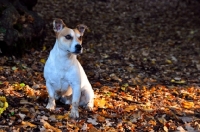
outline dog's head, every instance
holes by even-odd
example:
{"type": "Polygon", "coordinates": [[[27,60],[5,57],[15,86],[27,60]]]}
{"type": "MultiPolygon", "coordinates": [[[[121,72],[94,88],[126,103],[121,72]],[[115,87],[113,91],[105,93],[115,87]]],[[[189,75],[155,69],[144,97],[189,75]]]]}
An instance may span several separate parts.
{"type": "Polygon", "coordinates": [[[67,51],[68,52],[76,54],[82,53],[82,38],[85,30],[88,27],[82,24],[78,25],[77,26],[75,29],[67,28],[62,19],[55,19],[53,22],[53,29],[56,35],[56,36],[58,43],[59,48],[60,48],[67,51]]]}

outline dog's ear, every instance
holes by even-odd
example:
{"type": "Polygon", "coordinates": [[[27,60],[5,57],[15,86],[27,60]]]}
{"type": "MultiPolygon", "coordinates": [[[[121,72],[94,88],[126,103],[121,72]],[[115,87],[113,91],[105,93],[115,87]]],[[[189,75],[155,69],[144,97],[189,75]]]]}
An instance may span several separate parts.
{"type": "Polygon", "coordinates": [[[53,30],[56,32],[60,32],[65,26],[65,25],[62,19],[60,19],[56,18],[55,20],[54,18],[53,25],[53,30]]]}
{"type": "Polygon", "coordinates": [[[87,26],[83,24],[80,24],[76,26],[76,27],[81,34],[82,37],[86,29],[88,29],[88,27],[87,26]]]}

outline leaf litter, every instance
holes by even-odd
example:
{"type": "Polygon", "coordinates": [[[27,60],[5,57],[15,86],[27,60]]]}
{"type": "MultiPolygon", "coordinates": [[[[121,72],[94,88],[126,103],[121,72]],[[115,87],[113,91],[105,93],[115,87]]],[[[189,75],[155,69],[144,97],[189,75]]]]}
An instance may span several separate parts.
{"type": "Polygon", "coordinates": [[[109,0],[81,1],[77,0],[64,2],[60,1],[51,1],[39,0],[34,10],[38,12],[47,21],[46,28],[47,36],[45,39],[43,49],[40,51],[32,49],[20,59],[13,57],[0,57],[0,96],[5,97],[6,101],[1,99],[0,110],[3,110],[0,119],[0,131],[40,131],[102,131],[158,131],[162,132],[173,131],[178,131],[182,132],[187,131],[196,132],[200,131],[200,89],[199,56],[200,47],[199,38],[200,34],[199,25],[199,5],[198,1],[190,1],[190,4],[185,1],[179,0],[171,1],[157,0],[153,2],[149,1],[115,1],[109,0]],[[76,120],[69,118],[69,107],[57,101],[57,106],[55,111],[49,112],[45,107],[47,103],[48,97],[43,76],[43,67],[50,50],[54,43],[55,39],[52,29],[52,18],[63,18],[68,26],[75,26],[81,22],[86,24],[91,29],[85,34],[84,45],[84,53],[78,57],[86,72],[95,92],[94,111],[88,112],[80,108],[80,118],[76,120]],[[71,10],[67,15],[62,13],[67,9],[71,10]]]}

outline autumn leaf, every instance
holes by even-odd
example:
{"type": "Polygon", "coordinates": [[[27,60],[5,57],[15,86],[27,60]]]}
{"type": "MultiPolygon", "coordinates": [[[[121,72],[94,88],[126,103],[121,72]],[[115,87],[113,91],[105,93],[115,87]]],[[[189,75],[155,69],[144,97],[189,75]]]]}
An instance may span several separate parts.
{"type": "Polygon", "coordinates": [[[106,102],[105,98],[100,98],[102,99],[95,99],[94,102],[94,106],[97,107],[101,108],[105,108],[106,102]]]}
{"type": "Polygon", "coordinates": [[[105,117],[98,115],[97,117],[97,121],[101,123],[104,122],[105,122],[105,117]]]}
{"type": "Polygon", "coordinates": [[[46,121],[42,119],[39,121],[42,122],[45,129],[47,129],[47,132],[49,130],[53,130],[55,132],[63,132],[61,130],[52,126],[46,121]]]}
{"type": "Polygon", "coordinates": [[[34,127],[32,128],[38,127],[36,125],[31,123],[27,121],[23,121],[21,123],[23,128],[24,127],[34,127]]]}
{"type": "Polygon", "coordinates": [[[88,118],[87,121],[89,123],[94,124],[92,125],[97,125],[98,123],[96,118],[88,118]]]}
{"type": "Polygon", "coordinates": [[[58,120],[62,120],[64,119],[68,120],[70,118],[69,113],[65,113],[64,115],[57,115],[54,117],[58,120]]]}
{"type": "Polygon", "coordinates": [[[21,119],[22,119],[23,121],[26,116],[26,114],[18,113],[20,114],[18,114],[21,119]]]}
{"type": "Polygon", "coordinates": [[[45,64],[46,60],[44,59],[40,59],[40,62],[45,64]]]}
{"type": "Polygon", "coordinates": [[[130,105],[126,107],[125,107],[124,111],[129,112],[130,112],[137,109],[137,106],[135,105],[130,105]]]}
{"type": "Polygon", "coordinates": [[[182,107],[186,108],[187,109],[194,108],[194,102],[191,102],[185,101],[181,103],[182,107]]]}
{"type": "Polygon", "coordinates": [[[4,96],[0,96],[0,116],[3,112],[4,111],[5,111],[8,106],[8,102],[7,102],[5,97],[4,96]]]}

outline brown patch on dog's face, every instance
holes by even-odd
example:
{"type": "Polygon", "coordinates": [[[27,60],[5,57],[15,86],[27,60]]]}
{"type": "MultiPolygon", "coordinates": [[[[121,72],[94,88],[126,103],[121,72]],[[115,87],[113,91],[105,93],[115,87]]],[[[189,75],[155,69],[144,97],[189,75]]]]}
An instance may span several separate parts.
{"type": "Polygon", "coordinates": [[[57,34],[57,39],[59,39],[59,40],[63,37],[64,37],[63,42],[69,43],[73,41],[77,42],[77,44],[81,44],[82,42],[82,37],[80,32],[76,29],[72,29],[65,27],[58,33],[57,34]]]}
{"type": "Polygon", "coordinates": [[[81,45],[82,42],[82,37],[83,37],[81,33],[80,33],[78,29],[74,29],[74,31],[78,42],[79,41],[81,45]]]}
{"type": "Polygon", "coordinates": [[[55,19],[53,22],[53,28],[56,35],[57,40],[59,43],[58,42],[59,48],[60,48],[69,52],[77,54],[82,53],[83,47],[82,49],[81,43],[82,45],[82,37],[84,33],[85,29],[87,29],[87,26],[83,25],[84,24],[76,25],[78,26],[74,29],[73,29],[66,27],[66,26],[62,20],[63,19],[55,19]]]}

